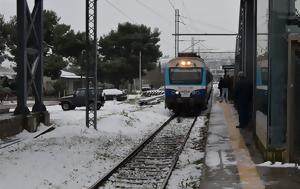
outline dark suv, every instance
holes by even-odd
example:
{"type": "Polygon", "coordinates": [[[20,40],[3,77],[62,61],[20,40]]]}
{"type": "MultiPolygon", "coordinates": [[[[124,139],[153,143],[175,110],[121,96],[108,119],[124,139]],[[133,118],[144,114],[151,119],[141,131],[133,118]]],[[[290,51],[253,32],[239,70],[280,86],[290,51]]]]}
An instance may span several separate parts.
{"type": "MultiPolygon", "coordinates": [[[[69,110],[73,110],[77,107],[87,106],[86,105],[86,89],[84,88],[80,88],[75,91],[73,95],[67,96],[60,98],[60,104],[63,110],[65,111],[69,110]]],[[[104,98],[102,94],[103,89],[98,89],[98,94],[97,110],[98,110],[103,106],[105,102],[104,98]]],[[[90,89],[90,95],[93,96],[94,96],[94,89],[90,89]]],[[[93,101],[90,101],[91,106],[92,108],[93,101]]]]}

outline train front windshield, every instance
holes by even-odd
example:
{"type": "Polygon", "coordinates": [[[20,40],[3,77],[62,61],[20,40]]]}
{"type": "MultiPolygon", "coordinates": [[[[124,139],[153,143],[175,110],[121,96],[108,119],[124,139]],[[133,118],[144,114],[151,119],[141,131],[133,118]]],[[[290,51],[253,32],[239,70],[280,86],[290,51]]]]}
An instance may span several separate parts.
{"type": "Polygon", "coordinates": [[[170,83],[173,84],[200,84],[202,81],[202,68],[170,68],[170,83]]]}

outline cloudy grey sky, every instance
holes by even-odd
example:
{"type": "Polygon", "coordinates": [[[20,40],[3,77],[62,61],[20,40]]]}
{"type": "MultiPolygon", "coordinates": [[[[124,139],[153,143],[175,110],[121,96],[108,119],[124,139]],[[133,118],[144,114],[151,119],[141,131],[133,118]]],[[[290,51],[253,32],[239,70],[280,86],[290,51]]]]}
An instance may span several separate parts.
{"type": "MultiPolygon", "coordinates": [[[[180,33],[236,33],[238,25],[239,5],[240,0],[98,0],[98,36],[108,33],[111,29],[115,29],[118,23],[131,22],[138,24],[144,24],[153,28],[158,28],[161,33],[161,41],[160,43],[162,52],[166,55],[174,56],[174,38],[171,33],[174,33],[174,7],[180,9],[181,21],[185,23],[180,25],[180,33]]],[[[70,25],[75,30],[79,30],[83,31],[85,28],[85,0],[44,0],[44,8],[54,10],[61,18],[61,22],[70,25]]],[[[216,51],[235,51],[235,37],[195,37],[195,40],[206,40],[195,47],[196,51],[200,46],[200,51],[205,51],[204,48],[213,49],[216,51]]],[[[16,4],[17,0],[0,0],[0,13],[5,15],[6,19],[16,14],[16,4]]],[[[191,42],[180,42],[180,49],[181,51],[189,47],[191,42]]],[[[182,40],[190,40],[192,37],[181,37],[182,40]]],[[[29,4],[33,4],[33,0],[28,0],[29,4]]]]}

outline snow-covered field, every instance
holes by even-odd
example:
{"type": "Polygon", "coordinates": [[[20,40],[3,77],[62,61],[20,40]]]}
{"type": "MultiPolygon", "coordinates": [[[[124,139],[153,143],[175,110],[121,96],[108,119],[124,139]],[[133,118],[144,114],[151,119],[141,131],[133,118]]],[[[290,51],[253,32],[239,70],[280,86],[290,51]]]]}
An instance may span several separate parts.
{"type": "MultiPolygon", "coordinates": [[[[11,189],[19,188],[26,189],[46,189],[50,188],[63,189],[86,188],[92,185],[96,180],[100,178],[129,153],[131,149],[135,146],[147,135],[169,118],[170,112],[164,109],[164,103],[152,106],[143,107],[133,104],[111,101],[107,101],[104,106],[98,113],[98,130],[85,128],[85,112],[84,108],[79,108],[73,111],[62,111],[60,106],[48,106],[47,108],[50,113],[51,121],[57,129],[36,139],[32,138],[37,134],[30,134],[25,131],[16,137],[26,139],[19,143],[6,148],[0,149],[0,188],[11,189]]],[[[45,126],[38,129],[45,129],[45,126]]]]}

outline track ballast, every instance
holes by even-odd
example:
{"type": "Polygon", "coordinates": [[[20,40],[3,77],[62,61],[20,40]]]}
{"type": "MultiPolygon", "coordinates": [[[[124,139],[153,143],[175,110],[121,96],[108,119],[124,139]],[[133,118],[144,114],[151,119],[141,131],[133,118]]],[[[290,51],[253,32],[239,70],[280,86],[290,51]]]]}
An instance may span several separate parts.
{"type": "Polygon", "coordinates": [[[148,138],[127,157],[118,165],[105,176],[94,184],[90,189],[107,188],[165,188],[168,182],[168,180],[174,168],[195,123],[198,117],[192,118],[181,118],[177,119],[173,116],[148,138]]]}

